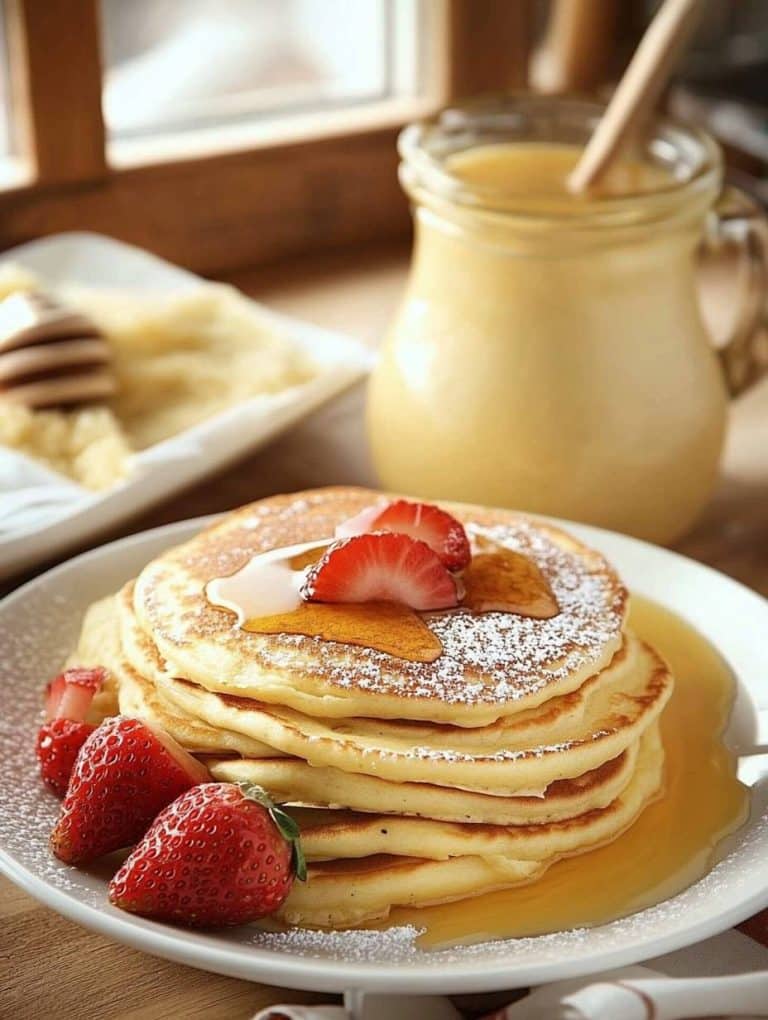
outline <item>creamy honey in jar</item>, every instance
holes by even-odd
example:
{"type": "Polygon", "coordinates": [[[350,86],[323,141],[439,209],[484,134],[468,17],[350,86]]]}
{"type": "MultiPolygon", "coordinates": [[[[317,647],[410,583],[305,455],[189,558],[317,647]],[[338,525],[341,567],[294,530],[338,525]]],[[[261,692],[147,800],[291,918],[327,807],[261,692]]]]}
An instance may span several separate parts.
{"type": "Polygon", "coordinates": [[[369,387],[368,424],[375,465],[385,488],[424,496],[506,506],[594,523],[659,542],[670,542],[690,525],[713,487],[724,437],[728,389],[738,389],[754,375],[751,357],[755,296],[764,272],[759,215],[745,203],[718,219],[723,167],[717,145],[704,134],[660,121],[642,146],[612,169],[599,188],[586,196],[570,195],[565,182],[602,110],[597,104],[528,96],[470,105],[406,129],[400,138],[401,180],[414,206],[415,244],[409,284],[369,387]],[[752,294],[728,350],[717,354],[702,318],[696,277],[702,245],[736,226],[752,260],[752,294]]]}

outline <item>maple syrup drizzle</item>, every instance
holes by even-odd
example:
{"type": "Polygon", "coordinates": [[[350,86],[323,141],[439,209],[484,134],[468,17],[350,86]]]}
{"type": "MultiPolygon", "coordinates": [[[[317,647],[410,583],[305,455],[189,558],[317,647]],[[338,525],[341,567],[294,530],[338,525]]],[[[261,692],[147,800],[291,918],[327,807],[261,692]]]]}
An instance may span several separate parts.
{"type": "Polygon", "coordinates": [[[748,815],[749,790],[737,780],[735,757],[724,745],[721,737],[728,720],[735,691],[734,676],[713,646],[700,634],[673,613],[637,595],[631,600],[630,627],[666,658],[676,679],[675,691],[661,718],[662,737],[665,750],[665,791],[659,799],[647,807],[631,828],[611,844],[554,864],[536,883],[438,907],[395,910],[381,928],[408,923],[426,930],[419,943],[425,948],[504,937],[520,937],[600,925],[669,899],[704,875],[714,863],[718,843],[742,824],[748,815]]]}
{"type": "MultiPolygon", "coordinates": [[[[332,540],[326,540],[274,550],[255,557],[234,575],[209,582],[205,591],[210,602],[237,614],[239,624],[245,631],[264,634],[296,634],[370,648],[413,662],[433,663],[443,651],[440,641],[424,622],[424,615],[402,604],[389,602],[323,604],[303,601],[299,592],[306,570],[322,556],[332,540]]],[[[476,612],[499,611],[546,619],[558,614],[559,608],[550,587],[536,564],[526,556],[485,539],[461,577],[466,593],[460,607],[476,612]]]]}
{"type": "Polygon", "coordinates": [[[496,611],[517,613],[527,616],[544,619],[556,616],[560,610],[555,597],[536,563],[524,555],[503,547],[497,547],[494,551],[480,552],[473,557],[463,576],[465,595],[461,603],[465,608],[478,612],[496,611]]]}
{"type": "Polygon", "coordinates": [[[206,585],[205,591],[208,601],[214,605],[234,612],[241,627],[248,620],[288,613],[298,608],[303,603],[299,591],[304,578],[305,568],[320,557],[332,540],[328,539],[269,550],[254,557],[239,570],[230,576],[215,578],[206,585]]]}
{"type": "Polygon", "coordinates": [[[370,648],[410,661],[429,663],[439,658],[443,650],[441,642],[415,611],[399,603],[385,602],[330,604],[304,602],[291,612],[246,620],[242,626],[245,631],[267,634],[296,634],[370,648]]]}

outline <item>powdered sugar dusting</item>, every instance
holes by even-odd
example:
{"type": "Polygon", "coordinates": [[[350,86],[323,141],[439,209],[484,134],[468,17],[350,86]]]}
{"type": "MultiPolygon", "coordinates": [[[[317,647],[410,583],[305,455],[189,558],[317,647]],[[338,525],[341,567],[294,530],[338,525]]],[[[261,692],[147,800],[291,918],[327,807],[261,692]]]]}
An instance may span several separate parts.
{"type": "Polygon", "coordinates": [[[3,763],[3,781],[0,785],[0,845],[6,853],[58,888],[72,892],[80,888],[80,872],[56,862],[48,850],[48,837],[58,813],[59,802],[55,796],[47,791],[40,780],[34,749],[35,732],[40,722],[44,684],[59,669],[76,636],[81,608],[74,616],[72,604],[61,592],[47,597],[37,597],[10,614],[5,608],[2,613],[3,655],[0,667],[0,759],[3,763]],[[40,627],[41,619],[45,619],[45,628],[40,627]],[[6,619],[12,615],[12,626],[6,619]]]}
{"type": "Polygon", "coordinates": [[[322,490],[294,500],[283,496],[245,508],[221,526],[145,571],[138,588],[155,636],[180,652],[179,663],[184,668],[183,649],[201,641],[265,669],[284,671],[299,668],[322,684],[344,689],[459,704],[506,704],[531,696],[579,671],[603,663],[620,644],[627,593],[605,559],[549,527],[522,516],[500,511],[473,510],[460,513],[471,539],[485,538],[534,559],[553,591],[561,611],[551,619],[535,619],[507,613],[474,614],[462,609],[423,615],[426,623],[443,644],[443,655],[434,663],[413,663],[376,651],[298,635],[259,635],[233,629],[231,617],[209,605],[203,592],[208,581],[234,573],[252,557],[268,549],[326,538],[340,522],[369,504],[375,495],[364,491],[322,490]],[[179,587],[197,587],[197,596],[186,596],[180,610],[179,587]]]}
{"type": "Polygon", "coordinates": [[[404,925],[377,930],[322,931],[298,928],[280,932],[260,932],[251,939],[256,946],[301,956],[321,957],[331,955],[353,963],[364,963],[384,959],[391,963],[412,961],[415,956],[422,955],[415,942],[425,930],[409,925],[404,925]]]}

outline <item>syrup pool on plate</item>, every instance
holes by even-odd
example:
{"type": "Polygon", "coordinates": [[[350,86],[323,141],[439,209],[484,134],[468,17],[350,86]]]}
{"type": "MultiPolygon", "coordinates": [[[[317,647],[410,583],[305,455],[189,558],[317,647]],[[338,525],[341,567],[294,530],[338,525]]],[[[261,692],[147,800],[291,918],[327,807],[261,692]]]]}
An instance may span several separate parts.
{"type": "Polygon", "coordinates": [[[417,910],[397,908],[380,927],[409,924],[426,930],[418,943],[424,948],[496,938],[529,936],[606,923],[670,898],[703,876],[715,862],[717,844],[746,820],[749,804],[749,790],[736,779],[736,759],[723,743],[722,734],[727,724],[735,693],[735,678],[723,659],[704,637],[673,613],[648,600],[634,596],[631,603],[629,626],[668,660],[676,680],[674,693],[662,716],[661,727],[665,753],[665,788],[661,797],[645,809],[639,819],[613,843],[553,865],[542,878],[531,884],[461,902],[417,910]]]}

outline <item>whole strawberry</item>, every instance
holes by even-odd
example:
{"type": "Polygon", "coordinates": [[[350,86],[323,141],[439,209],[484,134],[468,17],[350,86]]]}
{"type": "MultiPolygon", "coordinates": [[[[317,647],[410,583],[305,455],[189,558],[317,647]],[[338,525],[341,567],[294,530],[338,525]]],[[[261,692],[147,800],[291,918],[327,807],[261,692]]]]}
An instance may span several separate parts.
{"type": "Polygon", "coordinates": [[[275,912],[288,896],[295,875],[302,880],[307,876],[295,821],[272,804],[264,790],[251,784],[207,783],[187,791],[163,811],[111,881],[108,894],[113,905],[142,916],[197,927],[245,924],[275,912]]]}
{"type": "Polygon", "coordinates": [[[51,847],[56,857],[69,864],[84,864],[106,854],[135,844],[143,835],[159,811],[190,787],[209,778],[207,770],[163,731],[153,729],[138,719],[117,716],[102,723],[87,739],[81,748],[72,771],[59,819],[51,835],[51,847]]]}
{"type": "Polygon", "coordinates": [[[36,742],[36,752],[43,780],[48,787],[60,797],[65,793],[71,772],[80,749],[87,738],[96,728],[85,720],[94,697],[100,689],[106,677],[106,671],[101,667],[86,668],[79,667],[64,671],[48,684],[46,690],[46,719],[38,731],[36,742]]]}

